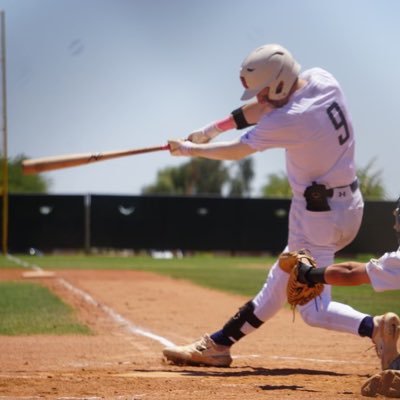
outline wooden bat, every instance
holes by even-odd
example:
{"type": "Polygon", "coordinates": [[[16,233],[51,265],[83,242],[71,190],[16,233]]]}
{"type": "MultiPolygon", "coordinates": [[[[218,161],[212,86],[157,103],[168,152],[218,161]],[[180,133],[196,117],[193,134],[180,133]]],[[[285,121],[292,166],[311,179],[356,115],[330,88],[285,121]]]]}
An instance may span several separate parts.
{"type": "Polygon", "coordinates": [[[99,161],[112,159],[127,156],[165,150],[169,150],[169,144],[166,145],[142,148],[113,151],[98,153],[93,153],[71,154],[47,157],[23,160],[22,165],[24,175],[32,174],[77,166],[84,165],[99,161]]]}

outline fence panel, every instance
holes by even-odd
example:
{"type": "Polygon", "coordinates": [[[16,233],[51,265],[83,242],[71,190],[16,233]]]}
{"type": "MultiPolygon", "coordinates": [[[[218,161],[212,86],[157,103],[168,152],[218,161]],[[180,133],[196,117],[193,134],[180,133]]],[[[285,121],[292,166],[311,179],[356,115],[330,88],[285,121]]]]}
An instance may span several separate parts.
{"type": "Polygon", "coordinates": [[[59,249],[84,249],[84,235],[85,213],[84,196],[48,195],[9,195],[9,222],[8,247],[11,252],[27,252],[30,248],[34,248],[44,251],[59,249]]]}
{"type": "MultiPolygon", "coordinates": [[[[26,252],[31,248],[47,251],[62,249],[81,250],[93,248],[113,249],[206,251],[257,252],[279,253],[286,244],[290,203],[289,199],[252,199],[209,197],[135,196],[94,195],[88,197],[77,195],[23,195],[11,194],[9,198],[9,251],[14,252],[26,252]]],[[[394,220],[392,214],[395,202],[379,201],[366,201],[364,219],[359,233],[353,242],[338,254],[340,255],[362,253],[380,254],[387,251],[395,250],[398,246],[393,230],[394,220]]]]}

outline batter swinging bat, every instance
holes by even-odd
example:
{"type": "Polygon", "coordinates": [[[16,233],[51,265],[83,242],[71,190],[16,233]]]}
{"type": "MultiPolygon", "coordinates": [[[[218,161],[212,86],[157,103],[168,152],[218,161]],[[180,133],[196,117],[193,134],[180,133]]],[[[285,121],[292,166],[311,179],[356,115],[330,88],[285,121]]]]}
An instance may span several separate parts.
{"type": "Polygon", "coordinates": [[[169,145],[132,149],[116,151],[112,151],[101,153],[92,153],[72,154],[24,160],[22,163],[23,174],[32,174],[59,169],[89,164],[94,162],[127,156],[165,150],[169,150],[169,145]]]}

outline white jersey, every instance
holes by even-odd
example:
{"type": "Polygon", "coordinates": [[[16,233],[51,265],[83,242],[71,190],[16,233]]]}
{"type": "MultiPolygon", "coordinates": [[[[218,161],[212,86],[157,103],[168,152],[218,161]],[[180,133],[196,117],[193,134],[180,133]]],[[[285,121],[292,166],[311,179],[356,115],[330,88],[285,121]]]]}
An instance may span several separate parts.
{"type": "Polygon", "coordinates": [[[400,290],[400,249],[395,252],[390,252],[386,253],[378,259],[371,259],[366,265],[366,270],[371,282],[371,284],[375,291],[396,290],[400,290]]]}
{"type": "Polygon", "coordinates": [[[347,108],[343,93],[336,79],[328,72],[320,68],[313,68],[302,73],[299,77],[308,83],[292,95],[289,102],[284,107],[275,109],[263,116],[256,126],[241,136],[242,142],[259,151],[271,148],[286,148],[286,164],[288,179],[295,197],[303,195],[305,189],[315,181],[320,184],[324,184],[329,188],[349,185],[356,178],[356,171],[354,159],[354,139],[352,123],[347,108]]]}

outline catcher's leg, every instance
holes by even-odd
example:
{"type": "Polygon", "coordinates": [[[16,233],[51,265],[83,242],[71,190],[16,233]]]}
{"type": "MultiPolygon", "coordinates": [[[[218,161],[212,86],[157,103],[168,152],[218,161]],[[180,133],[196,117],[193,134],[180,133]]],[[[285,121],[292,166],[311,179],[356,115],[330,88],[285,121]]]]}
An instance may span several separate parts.
{"type": "MultiPolygon", "coordinates": [[[[320,297],[302,306],[297,307],[304,321],[309,325],[326,329],[366,336],[372,336],[372,330],[367,329],[367,332],[360,332],[360,328],[363,320],[368,316],[372,323],[372,317],[364,313],[358,311],[347,305],[332,301],[331,300],[331,286],[326,285],[320,297]]],[[[370,328],[373,329],[373,323],[370,328]]]]}

